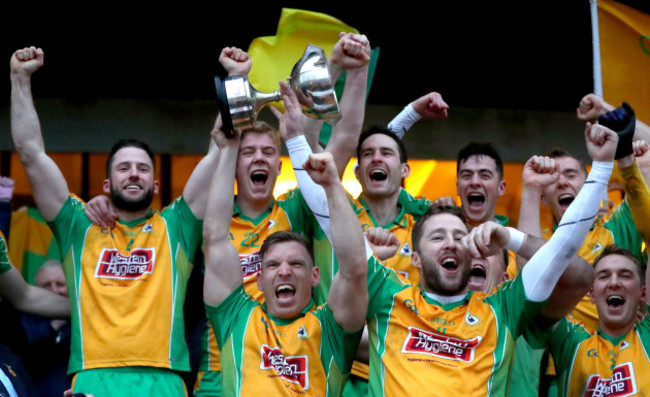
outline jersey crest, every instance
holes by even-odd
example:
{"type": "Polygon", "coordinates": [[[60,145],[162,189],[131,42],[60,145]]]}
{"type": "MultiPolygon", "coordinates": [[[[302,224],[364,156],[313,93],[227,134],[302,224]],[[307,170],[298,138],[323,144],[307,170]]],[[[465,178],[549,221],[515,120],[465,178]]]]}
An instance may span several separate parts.
{"type": "Polygon", "coordinates": [[[95,273],[96,278],[122,279],[127,280],[137,279],[146,274],[152,274],[156,257],[155,248],[137,248],[131,251],[129,255],[122,255],[118,249],[108,248],[104,248],[98,258],[95,273]]]}
{"type": "Polygon", "coordinates": [[[467,312],[464,317],[464,321],[467,325],[472,326],[478,325],[477,324],[481,321],[478,317],[473,315],[468,311],[467,312]]]}
{"type": "Polygon", "coordinates": [[[601,243],[599,242],[598,241],[592,250],[591,253],[596,253],[603,249],[603,247],[601,243]]]}
{"type": "Polygon", "coordinates": [[[633,395],[637,393],[637,384],[632,363],[628,362],[617,366],[613,370],[611,378],[602,378],[597,374],[592,375],[588,378],[584,397],[598,397],[602,396],[615,397],[623,397],[633,395]]]}
{"type": "Polygon", "coordinates": [[[299,328],[298,332],[297,337],[301,339],[305,339],[309,338],[309,335],[305,326],[303,325],[299,328]]]}
{"type": "Polygon", "coordinates": [[[412,353],[428,355],[440,358],[468,363],[474,359],[476,348],[481,342],[482,338],[481,336],[466,340],[450,337],[433,332],[420,329],[413,327],[408,327],[408,333],[402,348],[402,353],[412,353]]]}
{"type": "Polygon", "coordinates": [[[278,348],[272,348],[265,344],[260,349],[261,358],[260,369],[265,370],[274,370],[278,376],[287,381],[301,386],[304,391],[309,389],[308,359],[307,355],[285,357],[278,348]]]}
{"type": "Polygon", "coordinates": [[[404,256],[411,256],[411,250],[410,246],[408,242],[406,242],[402,247],[400,250],[400,254],[404,256]]]}

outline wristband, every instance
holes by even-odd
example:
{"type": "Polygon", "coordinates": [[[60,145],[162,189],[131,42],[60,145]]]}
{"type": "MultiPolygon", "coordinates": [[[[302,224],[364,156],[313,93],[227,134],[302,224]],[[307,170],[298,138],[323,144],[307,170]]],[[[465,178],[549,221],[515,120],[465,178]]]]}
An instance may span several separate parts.
{"type": "Polygon", "coordinates": [[[524,239],[526,234],[516,229],[511,227],[507,227],[510,237],[508,242],[504,248],[510,251],[517,253],[520,249],[523,244],[524,239]]]}
{"type": "Polygon", "coordinates": [[[388,128],[394,133],[401,139],[405,134],[415,123],[421,119],[420,114],[416,111],[411,102],[388,124],[388,128]]]}

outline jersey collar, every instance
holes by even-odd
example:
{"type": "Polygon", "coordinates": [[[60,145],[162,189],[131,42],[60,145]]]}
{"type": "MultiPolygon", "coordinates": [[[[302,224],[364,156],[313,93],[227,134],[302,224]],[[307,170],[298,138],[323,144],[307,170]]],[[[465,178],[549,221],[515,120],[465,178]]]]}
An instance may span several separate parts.
{"type": "Polygon", "coordinates": [[[233,217],[238,217],[246,221],[248,221],[256,225],[257,225],[268,216],[271,212],[275,203],[274,198],[270,203],[268,209],[261,214],[255,219],[250,218],[242,214],[241,210],[238,206],[236,202],[237,197],[235,194],[235,198],[233,206],[233,217]]]}
{"type": "Polygon", "coordinates": [[[123,221],[118,219],[117,222],[129,228],[131,228],[138,225],[151,218],[155,213],[154,209],[149,208],[149,210],[145,216],[131,221],[123,221]]]}
{"type": "Polygon", "coordinates": [[[602,338],[610,342],[613,346],[617,346],[628,336],[629,332],[618,337],[613,337],[609,335],[608,335],[601,331],[600,326],[598,330],[598,335],[602,338]]]}
{"type": "Polygon", "coordinates": [[[299,315],[293,318],[289,319],[285,319],[277,318],[267,311],[266,302],[263,303],[262,306],[263,311],[266,313],[273,322],[279,325],[287,325],[293,323],[297,319],[305,316],[309,311],[314,310],[312,309],[316,306],[312,298],[299,315]]]}
{"type": "Polygon", "coordinates": [[[460,306],[464,305],[468,303],[474,291],[469,291],[457,301],[444,304],[433,298],[428,296],[428,294],[422,289],[420,285],[418,287],[420,290],[421,295],[426,302],[433,305],[440,306],[443,310],[448,311],[460,306]]]}
{"type": "Polygon", "coordinates": [[[361,195],[357,199],[362,208],[357,208],[357,213],[361,212],[361,209],[365,209],[368,216],[376,227],[380,227],[388,229],[394,224],[403,227],[407,227],[407,221],[405,218],[405,210],[403,204],[398,201],[397,208],[399,209],[399,213],[392,222],[385,225],[378,225],[378,223],[366,202],[363,199],[361,195]]]}

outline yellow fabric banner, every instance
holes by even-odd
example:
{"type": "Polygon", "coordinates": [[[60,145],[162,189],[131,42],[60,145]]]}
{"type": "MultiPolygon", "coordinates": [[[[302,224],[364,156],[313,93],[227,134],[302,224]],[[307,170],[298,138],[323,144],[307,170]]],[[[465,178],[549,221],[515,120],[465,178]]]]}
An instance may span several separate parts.
{"type": "Polygon", "coordinates": [[[614,106],[620,106],[623,101],[627,101],[634,108],[638,118],[646,123],[650,122],[650,15],[612,0],[598,0],[598,16],[601,56],[601,64],[604,99],[614,106]]]}
{"type": "Polygon", "coordinates": [[[34,285],[34,276],[42,264],[49,259],[61,260],[59,248],[51,230],[36,208],[30,208],[24,207],[16,211],[12,212],[10,227],[10,232],[8,245],[10,258],[15,267],[20,271],[27,282],[34,285]]]}
{"type": "Polygon", "coordinates": [[[302,56],[307,45],[311,43],[320,47],[329,55],[337,41],[339,32],[348,32],[359,33],[358,30],[327,14],[297,9],[283,8],[275,36],[260,37],[253,40],[248,50],[253,62],[253,66],[249,75],[249,82],[258,90],[264,92],[272,92],[279,89],[278,82],[282,80],[286,81],[289,76],[294,65],[302,56]]]}

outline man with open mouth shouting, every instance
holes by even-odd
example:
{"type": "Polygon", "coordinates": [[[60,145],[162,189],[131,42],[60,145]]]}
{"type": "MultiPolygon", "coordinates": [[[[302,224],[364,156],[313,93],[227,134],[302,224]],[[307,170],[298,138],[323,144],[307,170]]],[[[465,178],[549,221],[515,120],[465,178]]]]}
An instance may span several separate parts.
{"type": "Polygon", "coordinates": [[[550,348],[553,355],[559,382],[559,395],[564,396],[591,395],[634,395],[650,390],[650,362],[646,353],[650,347],[650,318],[646,315],[642,321],[637,323],[637,316],[642,305],[646,305],[645,299],[646,293],[644,270],[640,262],[631,252],[612,245],[605,248],[594,264],[596,276],[590,295],[591,300],[597,305],[599,320],[599,332],[593,333],[585,329],[582,324],[568,317],[560,321],[548,335],[550,348]]]}
{"type": "MultiPolygon", "coordinates": [[[[281,168],[281,132],[258,120],[253,127],[242,132],[236,164],[235,176],[238,192],[235,198],[230,228],[231,238],[239,253],[245,291],[261,303],[265,299],[262,289],[258,287],[258,275],[262,267],[261,247],[265,239],[274,232],[291,230],[312,239],[313,233],[311,228],[312,216],[296,188],[275,198],[273,193],[281,168]]],[[[360,122],[355,120],[364,118],[356,112],[354,107],[364,103],[369,55],[369,43],[365,36],[349,33],[340,35],[339,40],[332,51],[329,64],[334,80],[343,70],[347,72],[346,84],[341,104],[343,117],[334,128],[327,150],[335,153],[335,161],[342,157],[349,162],[349,156],[342,155],[331,147],[335,147],[340,150],[343,142],[342,132],[358,135],[361,129],[360,122]],[[359,124],[358,129],[352,128],[350,124],[359,124]]],[[[221,383],[219,349],[212,327],[208,327],[204,333],[202,346],[204,350],[197,381],[194,388],[194,395],[198,397],[220,396],[221,383]]],[[[235,47],[228,47],[223,50],[219,60],[230,75],[247,75],[253,65],[247,53],[235,47]]],[[[299,118],[304,116],[298,111],[299,118]]]]}
{"type": "MultiPolygon", "coordinates": [[[[260,250],[262,268],[257,277],[257,284],[264,293],[265,304],[258,303],[244,289],[239,255],[229,236],[231,214],[222,210],[233,205],[232,192],[239,138],[226,139],[224,134],[219,131],[214,135],[221,151],[217,170],[211,185],[211,200],[208,204],[204,226],[204,247],[206,259],[204,290],[206,312],[214,330],[221,351],[222,391],[223,396],[283,395],[339,396],[342,392],[363,328],[368,298],[366,283],[366,262],[371,255],[370,249],[364,249],[363,235],[338,176],[332,155],[328,153],[312,154],[302,168],[325,192],[330,219],[328,236],[339,261],[339,271],[332,282],[327,303],[316,307],[312,298],[312,289],[319,283],[319,269],[315,265],[309,240],[294,232],[278,231],[266,238],[260,250]]],[[[297,101],[289,106],[285,97],[287,113],[295,112],[297,101]]],[[[285,95],[288,89],[285,84],[282,88],[285,95]]]]}
{"type": "Polygon", "coordinates": [[[588,149],[595,162],[585,186],[565,215],[557,232],[548,243],[493,222],[487,222],[475,228],[468,234],[466,222],[460,209],[454,206],[435,206],[420,219],[413,229],[413,263],[421,272],[420,286],[406,286],[392,270],[368,263],[369,304],[367,317],[370,336],[370,395],[437,395],[441,390],[450,395],[506,395],[514,340],[527,331],[526,327],[539,312],[552,319],[561,319],[591,286],[593,269],[581,258],[570,260],[581,245],[597,212],[600,194],[606,191],[618,140],[616,133],[604,127],[589,125],[585,132],[588,149]],[[509,249],[530,260],[518,276],[490,293],[465,293],[470,275],[470,257],[488,257],[502,252],[503,247],[509,249]]]}
{"type": "MultiPolygon", "coordinates": [[[[650,192],[636,162],[632,140],[635,124],[634,111],[628,106],[619,108],[603,115],[601,121],[629,139],[622,140],[618,150],[616,159],[623,179],[626,200],[595,223],[590,230],[585,242],[577,253],[591,264],[607,245],[615,244],[632,252],[638,259],[642,261],[642,244],[650,238],[650,192]],[[610,120],[615,117],[619,119],[613,126],[610,120]]],[[[520,230],[540,236],[539,204],[540,199],[550,207],[556,224],[584,186],[586,175],[586,168],[577,158],[566,152],[559,150],[552,150],[547,157],[534,156],[526,163],[523,175],[522,203],[519,224],[520,230]],[[537,166],[549,157],[554,161],[555,172],[553,177],[536,171],[537,166]]],[[[598,316],[596,307],[586,295],[571,314],[593,332],[598,328],[598,316]]],[[[548,240],[554,230],[543,230],[541,235],[548,240]]],[[[647,156],[646,152],[638,154],[647,156]]]]}
{"type": "Polygon", "coordinates": [[[67,183],[58,167],[45,150],[39,118],[35,108],[31,90],[32,74],[44,65],[44,52],[41,48],[28,47],[16,51],[11,58],[11,130],[13,140],[30,182],[39,211],[50,226],[60,246],[71,304],[71,355],[68,372],[75,375],[73,382],[74,392],[93,392],[97,397],[113,395],[115,390],[128,390],[133,394],[168,396],[183,395],[186,391],[183,381],[177,372],[190,370],[187,345],[185,341],[183,316],[174,315],[182,309],[186,293],[186,287],[195,252],[201,241],[201,224],[208,194],[204,188],[210,179],[216,160],[212,149],[195,168],[180,197],[160,212],[150,209],[152,197],[158,192],[159,184],[155,177],[155,160],[147,143],[133,139],[121,139],[113,146],[106,164],[106,177],[102,185],[105,193],[109,193],[119,220],[112,229],[94,225],[84,213],[84,203],[70,195],[67,183]]]}

